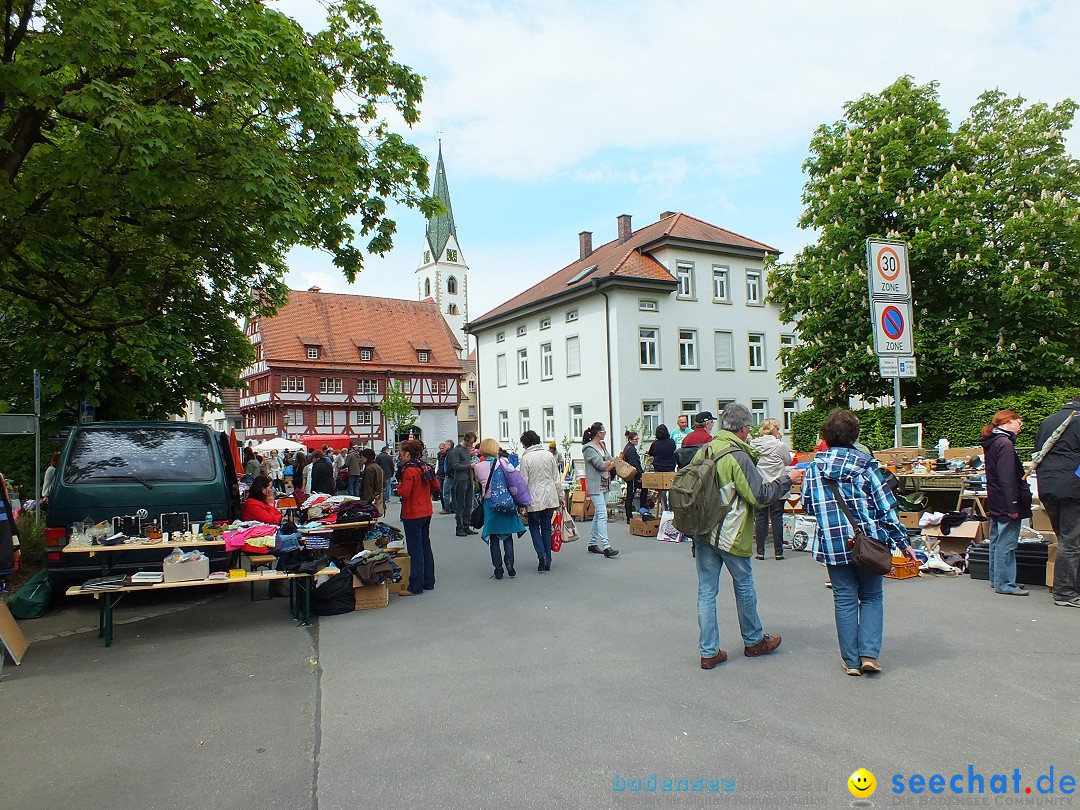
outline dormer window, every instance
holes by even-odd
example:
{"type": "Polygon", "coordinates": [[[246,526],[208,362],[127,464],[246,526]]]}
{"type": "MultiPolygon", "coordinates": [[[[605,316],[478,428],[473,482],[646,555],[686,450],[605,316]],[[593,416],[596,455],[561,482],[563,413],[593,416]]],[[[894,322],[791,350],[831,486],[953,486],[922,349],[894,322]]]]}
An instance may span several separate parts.
{"type": "Polygon", "coordinates": [[[360,350],[360,360],[366,362],[370,362],[372,359],[372,349],[365,348],[360,350]]]}
{"type": "Polygon", "coordinates": [[[308,360],[316,360],[320,359],[321,353],[321,341],[318,337],[310,336],[299,336],[299,340],[305,348],[305,355],[308,360]]]}
{"type": "Polygon", "coordinates": [[[307,349],[307,358],[311,360],[315,360],[319,359],[320,355],[320,351],[319,347],[309,346],[307,349]]]}
{"type": "Polygon", "coordinates": [[[418,362],[423,363],[429,362],[429,352],[424,350],[418,350],[418,362]]]}

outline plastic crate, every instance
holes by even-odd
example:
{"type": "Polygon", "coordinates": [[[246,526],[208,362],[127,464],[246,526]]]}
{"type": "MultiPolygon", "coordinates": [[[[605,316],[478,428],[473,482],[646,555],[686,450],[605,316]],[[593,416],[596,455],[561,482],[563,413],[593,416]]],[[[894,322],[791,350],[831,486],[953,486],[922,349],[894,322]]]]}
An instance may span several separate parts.
{"type": "Polygon", "coordinates": [[[899,579],[906,579],[919,576],[919,563],[911,561],[906,557],[892,556],[892,571],[884,576],[888,578],[899,579]]]}

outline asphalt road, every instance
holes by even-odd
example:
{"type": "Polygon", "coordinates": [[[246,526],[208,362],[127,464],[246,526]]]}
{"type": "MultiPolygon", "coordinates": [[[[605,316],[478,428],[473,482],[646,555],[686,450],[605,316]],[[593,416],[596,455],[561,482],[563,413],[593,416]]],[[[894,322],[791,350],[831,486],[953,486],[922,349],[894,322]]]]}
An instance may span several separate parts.
{"type": "Polygon", "coordinates": [[[3,740],[0,792],[5,806],[345,808],[364,807],[850,807],[847,777],[861,766],[877,775],[876,806],[960,806],[1039,798],[1037,778],[1053,769],[1058,800],[1062,775],[1080,776],[1075,690],[1080,611],[1054,607],[1044,587],[1023,598],[996,596],[986,583],[969,579],[886,581],[885,674],[852,679],[841,671],[824,571],[805,554],[754,563],[762,622],[785,640],[776,654],[753,659],[743,657],[726,573],[719,598],[722,645],[732,657],[712,672],[698,667],[695,570],[688,547],[629,536],[625,523],[610,526],[617,559],[587,554],[585,539],[556,553],[552,572],[539,575],[527,535],[517,541],[518,577],[494,581],[483,542],[453,536],[453,517],[433,517],[437,588],[419,597],[391,597],[390,607],[322,619],[312,631],[294,626],[283,600],[249,603],[245,588],[191,608],[118,627],[115,645],[106,651],[93,633],[36,642],[20,669],[7,665],[0,693],[3,740]],[[984,777],[984,795],[893,794],[893,776],[962,774],[966,790],[969,766],[984,777]],[[1008,795],[990,795],[992,775],[1008,775],[1008,795]],[[1013,769],[1020,769],[1020,796],[1013,792],[1013,769]]]}

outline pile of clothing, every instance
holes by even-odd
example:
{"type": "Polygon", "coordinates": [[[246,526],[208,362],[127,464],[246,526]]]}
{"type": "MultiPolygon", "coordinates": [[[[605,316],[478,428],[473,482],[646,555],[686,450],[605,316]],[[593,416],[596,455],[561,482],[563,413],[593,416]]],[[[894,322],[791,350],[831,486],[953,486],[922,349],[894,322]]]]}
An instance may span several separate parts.
{"type": "Polygon", "coordinates": [[[253,521],[236,521],[224,531],[223,535],[226,551],[234,551],[241,550],[254,554],[266,554],[269,550],[274,548],[279,526],[253,521]]]}
{"type": "Polygon", "coordinates": [[[374,526],[370,527],[365,534],[365,542],[369,541],[375,546],[379,548],[384,548],[392,542],[400,542],[404,540],[404,536],[401,530],[387,524],[380,522],[374,526]]]}
{"type": "Polygon", "coordinates": [[[386,551],[380,550],[364,550],[359,552],[346,564],[346,568],[365,585],[378,585],[386,582],[388,577],[392,582],[400,582],[402,577],[401,570],[386,551]]]}
{"type": "Polygon", "coordinates": [[[302,528],[316,528],[337,523],[347,523],[379,520],[380,515],[377,507],[369,501],[361,498],[344,495],[334,495],[314,494],[305,500],[301,508],[306,515],[307,521],[302,528]]]}

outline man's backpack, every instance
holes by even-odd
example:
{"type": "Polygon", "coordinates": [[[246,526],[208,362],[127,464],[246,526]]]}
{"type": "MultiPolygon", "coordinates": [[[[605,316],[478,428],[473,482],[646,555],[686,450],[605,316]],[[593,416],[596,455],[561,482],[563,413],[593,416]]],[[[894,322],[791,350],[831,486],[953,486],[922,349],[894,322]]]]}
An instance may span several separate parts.
{"type": "Polygon", "coordinates": [[[699,536],[707,534],[721,524],[731,507],[731,503],[724,504],[716,485],[715,464],[722,457],[741,448],[729,445],[714,455],[709,452],[710,445],[705,445],[689,464],[676,472],[672,486],[668,494],[669,504],[674,514],[674,526],[686,536],[699,536]]]}

